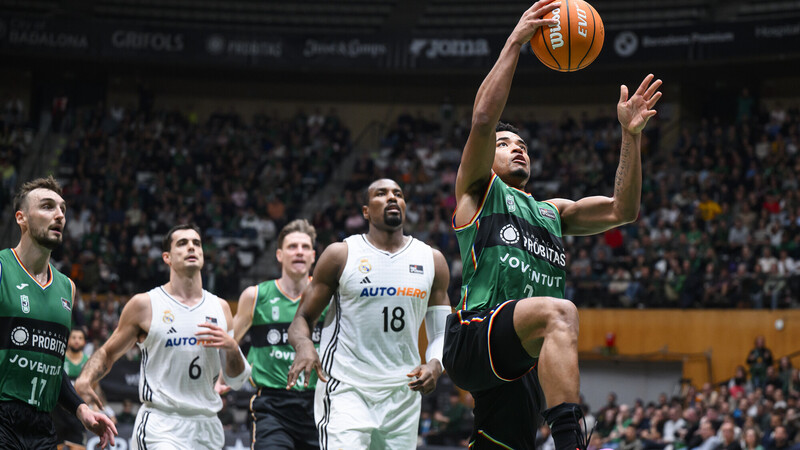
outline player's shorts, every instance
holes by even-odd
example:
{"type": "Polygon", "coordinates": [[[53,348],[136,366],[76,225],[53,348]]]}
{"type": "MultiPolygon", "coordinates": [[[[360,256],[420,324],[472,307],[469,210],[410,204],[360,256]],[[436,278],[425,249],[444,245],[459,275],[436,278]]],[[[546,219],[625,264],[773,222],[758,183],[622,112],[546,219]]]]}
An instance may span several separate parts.
{"type": "Polygon", "coordinates": [[[513,315],[518,300],[510,300],[491,309],[479,312],[462,310],[448,316],[446,325],[443,364],[449,376],[457,386],[471,392],[475,401],[473,433],[471,439],[473,449],[496,448],[500,444],[516,449],[534,448],[536,432],[542,421],[541,412],[546,405],[535,368],[537,359],[530,356],[524,348],[514,328],[513,315]]]}
{"type": "Polygon", "coordinates": [[[175,414],[163,412],[147,406],[142,406],[139,410],[134,424],[133,433],[130,439],[130,449],[135,450],[192,450],[199,449],[218,450],[224,447],[224,434],[221,422],[216,416],[209,417],[201,416],[182,416],[175,414]]]}
{"type": "Polygon", "coordinates": [[[411,450],[417,447],[418,426],[421,407],[421,394],[410,389],[407,385],[391,388],[355,387],[330,377],[327,382],[317,382],[314,408],[321,449],[376,449],[411,450]]]}
{"type": "Polygon", "coordinates": [[[37,449],[56,449],[58,442],[54,424],[49,413],[37,410],[33,407],[25,403],[14,401],[2,401],[0,405],[0,449],[18,450],[37,449]]]}
{"type": "Polygon", "coordinates": [[[284,389],[278,389],[260,388],[251,400],[250,407],[251,417],[253,421],[253,449],[274,449],[279,450],[304,449],[308,450],[319,449],[319,441],[314,419],[314,391],[288,391],[284,389]]]}

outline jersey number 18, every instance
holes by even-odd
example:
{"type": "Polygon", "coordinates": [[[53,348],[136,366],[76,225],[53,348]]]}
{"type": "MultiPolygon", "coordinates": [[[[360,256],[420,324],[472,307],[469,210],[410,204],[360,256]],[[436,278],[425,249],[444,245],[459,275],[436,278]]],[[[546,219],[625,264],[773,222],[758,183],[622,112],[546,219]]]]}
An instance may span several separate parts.
{"type": "Polygon", "coordinates": [[[391,320],[389,317],[389,312],[388,307],[384,307],[382,311],[383,315],[384,332],[388,332],[390,327],[393,332],[400,332],[405,327],[404,316],[405,312],[404,312],[403,308],[398,306],[393,309],[391,313],[391,320]]]}

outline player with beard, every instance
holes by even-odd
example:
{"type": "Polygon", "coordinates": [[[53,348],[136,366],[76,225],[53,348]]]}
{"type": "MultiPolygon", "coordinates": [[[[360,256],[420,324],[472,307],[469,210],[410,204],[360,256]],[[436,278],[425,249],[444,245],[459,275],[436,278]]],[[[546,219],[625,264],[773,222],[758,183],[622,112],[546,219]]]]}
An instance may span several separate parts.
{"type": "MultiPolygon", "coordinates": [[[[319,449],[318,438],[313,415],[313,402],[316,377],[306,383],[298,383],[290,390],[285,389],[288,371],[295,353],[287,341],[287,330],[296,313],[301,295],[311,280],[309,274],[315,259],[314,243],[316,238],[315,228],[306,219],[299,219],[286,224],[278,235],[276,257],[281,266],[281,277],[246,288],[241,294],[234,322],[235,338],[240,342],[249,329],[252,344],[247,356],[252,368],[251,381],[258,390],[250,402],[251,415],[253,422],[253,449],[319,449]]],[[[317,347],[320,339],[320,325],[314,331],[312,339],[317,347]]]]}
{"type": "Polygon", "coordinates": [[[566,259],[562,235],[593,235],[637,219],[641,192],[641,133],[649,119],[657,113],[652,109],[660,98],[661,81],[649,74],[629,98],[627,86],[621,85],[617,111],[621,129],[621,150],[612,197],[594,196],[573,201],[561,198],[539,201],[524,190],[530,175],[530,160],[526,143],[515,128],[499,122],[508,97],[520,51],[540,26],[555,25],[558,21],[542,17],[562,4],[548,0],[536,2],[522,16],[476,95],[470,134],[465,146],[455,184],[457,207],[452,219],[463,260],[463,280],[458,312],[448,317],[443,363],[455,385],[472,392],[476,404],[471,448],[533,448],[541,412],[550,427],[557,450],[585,450],[589,441],[580,426],[578,351],[578,313],[574,303],[564,299],[566,259]]]}
{"type": "Polygon", "coordinates": [[[314,410],[321,448],[415,449],[422,394],[433,391],[442,372],[441,359],[445,318],[451,311],[447,294],[449,271],[445,258],[439,251],[403,233],[406,206],[401,187],[393,180],[379,179],[368,186],[362,213],[369,224],[368,233],[347,237],[344,242],[331,244],[320,256],[310,284],[304,292],[296,315],[289,329],[289,340],[296,351],[295,360],[289,371],[287,389],[295,386],[303,374],[303,384],[307,384],[314,370],[319,378],[316,388],[314,410]],[[311,331],[333,298],[324,323],[320,347],[321,360],[311,338],[311,331]],[[424,317],[429,344],[426,353],[426,363],[420,364],[418,333],[424,317]]]}
{"type": "Polygon", "coordinates": [[[101,446],[115,443],[116,428],[107,416],[91,410],[79,397],[63,368],[75,295],[74,283],[50,264],[51,252],[61,244],[66,220],[66,204],[61,195],[61,188],[52,176],[24,183],[14,198],[15,218],[22,234],[17,247],[0,251],[0,326],[3,331],[0,340],[0,449],[55,449],[58,441],[51,414],[57,403],[76,416],[81,423],[100,437],[101,446]]]}
{"type": "Polygon", "coordinates": [[[227,302],[203,289],[201,273],[204,259],[200,230],[195,225],[183,224],[172,228],[162,239],[162,259],[169,267],[169,281],[164,285],[133,296],[123,308],[117,328],[103,346],[93,353],[76,382],[76,389],[84,398],[91,399],[102,409],[102,402],[92,388],[110,371],[112,365],[136,343],[142,352],[139,386],[139,397],[143,404],[137,415],[131,445],[132,449],[163,448],[189,450],[222,448],[224,444],[224,431],[217,414],[222,407],[222,400],[214,385],[221,373],[227,385],[238,390],[250,375],[250,367],[233,336],[233,323],[231,311],[227,302]]]}

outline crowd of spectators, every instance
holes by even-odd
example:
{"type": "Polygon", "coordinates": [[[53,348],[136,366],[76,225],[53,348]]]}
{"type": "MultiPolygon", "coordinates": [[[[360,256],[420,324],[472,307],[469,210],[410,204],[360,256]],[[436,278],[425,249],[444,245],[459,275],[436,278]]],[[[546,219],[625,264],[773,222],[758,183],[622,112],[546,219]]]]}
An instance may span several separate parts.
{"type": "Polygon", "coordinates": [[[10,204],[15,191],[23,158],[28,154],[33,142],[34,133],[28,122],[24,104],[20,98],[6,95],[2,100],[0,115],[0,184],[0,211],[4,210],[6,206],[10,204]]]}
{"type": "Polygon", "coordinates": [[[248,122],[232,111],[214,113],[202,121],[195,112],[98,106],[66,114],[58,130],[64,130],[65,144],[60,153],[57,177],[63,181],[69,224],[64,245],[53,254],[56,266],[71,277],[86,296],[95,294],[128,295],[146,290],[166,280],[166,267],[161,261],[161,236],[177,223],[194,222],[204,231],[206,287],[224,298],[239,298],[241,272],[254,262],[254,253],[264,249],[284,223],[298,215],[304,202],[327,182],[336,163],[352,150],[348,128],[341,123],[335,111],[306,113],[300,112],[284,119],[275,114],[257,114],[248,122]]]}
{"type": "MultiPolygon", "coordinates": [[[[668,450],[688,449],[693,450],[795,450],[800,448],[800,375],[788,357],[782,357],[777,366],[772,363],[772,356],[766,364],[760,356],[757,370],[752,351],[747,359],[751,376],[743,366],[739,366],[730,380],[717,384],[705,383],[699,390],[690,384],[684,384],[678,394],[671,397],[663,393],[654,401],[637,400],[632,404],[618,404],[615,393],[609,393],[607,404],[594,411],[585,405],[587,428],[595,430],[588,447],[593,450],[604,448],[627,450],[663,449],[668,450]]],[[[537,440],[537,450],[553,450],[553,445],[547,427],[543,427],[537,440]]],[[[760,355],[765,351],[763,336],[756,340],[756,349],[760,355]]]]}

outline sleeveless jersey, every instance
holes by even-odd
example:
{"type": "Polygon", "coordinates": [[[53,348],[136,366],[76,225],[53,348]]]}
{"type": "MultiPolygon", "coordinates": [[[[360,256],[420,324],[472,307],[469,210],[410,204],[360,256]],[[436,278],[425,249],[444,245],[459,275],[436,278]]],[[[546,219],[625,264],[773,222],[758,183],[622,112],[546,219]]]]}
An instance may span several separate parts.
{"type": "Polygon", "coordinates": [[[19,400],[45,412],[52,411],[57,402],[60,391],[63,362],[70,330],[74,286],[71,280],[50,265],[50,274],[48,283],[42,286],[33,278],[22,264],[13,248],[0,251],[0,401],[19,400]]]}
{"type": "Polygon", "coordinates": [[[462,284],[459,308],[474,311],[483,311],[509,300],[538,296],[564,297],[566,258],[563,244],[559,211],[552,203],[536,201],[530,194],[507,185],[493,173],[489,185],[477,212],[467,225],[456,227],[454,214],[453,224],[459,245],[462,262],[462,284]]]}
{"type": "Polygon", "coordinates": [[[83,354],[81,361],[77,364],[72,363],[68,358],[64,357],[64,364],[63,368],[69,378],[74,382],[80,374],[82,370],[89,358],[86,354],[83,354]]]}
{"type": "Polygon", "coordinates": [[[392,254],[373,246],[363,234],[347,237],[347,259],[322,332],[321,359],[323,369],[333,378],[353,386],[396,387],[409,383],[407,374],[421,362],[418,346],[418,333],[426,312],[434,276],[433,249],[412,237],[400,251],[392,254]]]}
{"type": "Polygon", "coordinates": [[[208,329],[197,326],[201,323],[213,323],[225,330],[229,329],[218,297],[204,290],[201,302],[193,307],[188,307],[172,297],[160,286],[148,292],[151,301],[152,315],[150,329],[145,340],[138,344],[142,352],[139,386],[140,401],[145,405],[165,412],[189,415],[215,416],[222,406],[222,400],[214,389],[214,384],[220,373],[221,364],[218,348],[205,348],[195,334],[208,329]]]}
{"type": "MultiPolygon", "coordinates": [[[[288,342],[288,330],[297,310],[300,298],[290,298],[282,291],[277,279],[258,283],[250,331],[252,344],[247,357],[252,368],[251,377],[256,387],[264,387],[285,390],[289,369],[295,358],[295,351],[288,342]]],[[[309,382],[308,388],[304,387],[304,373],[300,374],[298,381],[292,389],[298,391],[311,390],[315,389],[317,378],[316,372],[312,372],[312,378],[309,382]]],[[[318,351],[322,324],[326,313],[324,312],[312,333],[312,339],[318,351]]]]}

